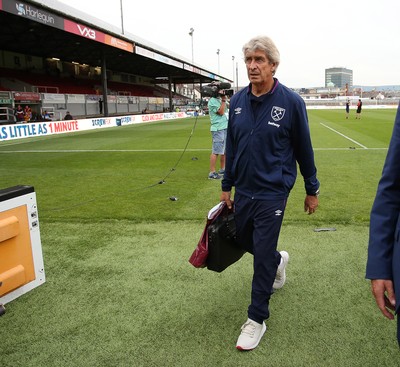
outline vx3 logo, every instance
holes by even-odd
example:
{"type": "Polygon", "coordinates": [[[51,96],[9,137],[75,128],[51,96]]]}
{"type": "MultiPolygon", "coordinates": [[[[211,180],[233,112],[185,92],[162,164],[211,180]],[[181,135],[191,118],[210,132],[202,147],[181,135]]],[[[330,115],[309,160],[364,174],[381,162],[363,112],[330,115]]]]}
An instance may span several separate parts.
{"type": "Polygon", "coordinates": [[[279,210],[279,209],[275,211],[275,216],[281,216],[282,214],[282,210],[279,210]]]}
{"type": "Polygon", "coordinates": [[[92,39],[96,39],[96,32],[92,29],[82,26],[81,27],[78,23],[77,27],[78,26],[79,31],[82,36],[92,39]]]}

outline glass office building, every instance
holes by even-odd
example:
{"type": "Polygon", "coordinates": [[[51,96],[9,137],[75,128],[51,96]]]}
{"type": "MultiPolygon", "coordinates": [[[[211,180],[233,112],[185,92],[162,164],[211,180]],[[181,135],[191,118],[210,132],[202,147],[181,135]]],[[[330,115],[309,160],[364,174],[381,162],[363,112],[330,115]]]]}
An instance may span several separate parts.
{"type": "Polygon", "coordinates": [[[331,86],[342,88],[346,87],[346,83],[350,89],[353,85],[353,71],[349,69],[340,67],[335,67],[333,68],[325,69],[325,87],[333,87],[331,86]]]}

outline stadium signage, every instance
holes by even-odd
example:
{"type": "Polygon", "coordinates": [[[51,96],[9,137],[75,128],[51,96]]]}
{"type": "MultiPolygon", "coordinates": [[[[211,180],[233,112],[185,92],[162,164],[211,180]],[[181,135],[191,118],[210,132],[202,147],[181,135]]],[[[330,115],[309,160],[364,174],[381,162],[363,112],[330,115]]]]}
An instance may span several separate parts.
{"type": "Polygon", "coordinates": [[[14,92],[14,100],[20,102],[20,103],[25,102],[29,103],[30,102],[36,102],[40,101],[40,95],[39,93],[31,92],[14,92]]]}
{"type": "Polygon", "coordinates": [[[164,114],[162,113],[158,114],[156,114],[144,115],[142,117],[142,121],[159,121],[164,119],[164,114]]]}
{"type": "Polygon", "coordinates": [[[174,66],[179,68],[183,68],[183,63],[176,60],[174,60],[166,56],[157,53],[136,45],[135,49],[135,53],[142,56],[155,60],[162,63],[174,66]]]}
{"type": "Polygon", "coordinates": [[[51,133],[59,133],[68,132],[79,131],[79,125],[77,120],[72,120],[70,121],[65,121],[55,122],[49,123],[49,128],[51,133]]]}
{"type": "Polygon", "coordinates": [[[66,31],[80,36],[86,38],[118,48],[133,53],[133,44],[122,40],[97,30],[91,28],[85,25],[77,23],[67,19],[64,19],[64,30],[66,31]]]}
{"type": "Polygon", "coordinates": [[[169,113],[163,113],[128,116],[111,117],[94,119],[85,119],[62,121],[57,121],[34,123],[29,123],[6,125],[0,125],[0,142],[8,140],[59,134],[70,133],[101,128],[109,128],[132,124],[148,123],[168,120],[172,118],[185,118],[190,116],[184,112],[171,112],[169,113]]]}
{"type": "MultiPolygon", "coordinates": [[[[12,104],[13,101],[11,97],[9,92],[0,92],[0,104],[12,104]]],[[[0,1],[1,3],[1,0],[0,1]]]]}
{"type": "Polygon", "coordinates": [[[42,124],[36,123],[38,124],[26,124],[10,125],[2,126],[0,130],[0,139],[6,140],[10,139],[23,138],[41,135],[47,135],[47,124],[42,124]]]}
{"type": "Polygon", "coordinates": [[[94,30],[84,26],[77,24],[77,27],[81,35],[88,38],[95,39],[96,39],[96,32],[94,30]]]}
{"type": "Polygon", "coordinates": [[[2,3],[1,9],[12,14],[19,16],[47,25],[62,29],[63,27],[63,22],[62,18],[56,15],[46,11],[42,9],[37,8],[20,1],[10,0],[3,0],[2,3]]]}
{"type": "Polygon", "coordinates": [[[135,121],[135,116],[125,116],[127,117],[123,117],[118,119],[121,124],[123,123],[127,124],[132,122],[135,121]]]}
{"type": "Polygon", "coordinates": [[[101,118],[99,119],[93,119],[92,122],[92,126],[95,127],[100,127],[106,125],[111,125],[112,123],[111,119],[109,118],[101,118]]]}
{"type": "Polygon", "coordinates": [[[47,13],[48,14],[41,12],[36,8],[34,8],[30,6],[21,3],[19,4],[18,5],[18,15],[22,15],[33,19],[46,24],[49,23],[54,25],[55,21],[54,17],[47,13]]]}
{"type": "Polygon", "coordinates": [[[134,47],[134,43],[125,41],[85,25],[76,23],[68,19],[58,16],[43,9],[37,8],[20,1],[10,0],[0,0],[0,10],[38,22],[50,26],[75,34],[85,38],[106,44],[113,47],[121,49],[125,51],[133,53],[134,47]]]}

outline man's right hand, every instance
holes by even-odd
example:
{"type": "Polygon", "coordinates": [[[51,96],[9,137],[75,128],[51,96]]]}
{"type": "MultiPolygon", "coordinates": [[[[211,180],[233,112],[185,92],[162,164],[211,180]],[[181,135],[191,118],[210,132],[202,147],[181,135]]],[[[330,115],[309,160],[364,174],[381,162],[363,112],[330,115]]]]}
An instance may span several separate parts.
{"type": "Polygon", "coordinates": [[[229,209],[233,208],[232,207],[233,202],[230,198],[231,196],[231,192],[222,192],[220,197],[220,201],[225,201],[226,204],[229,209]]]}

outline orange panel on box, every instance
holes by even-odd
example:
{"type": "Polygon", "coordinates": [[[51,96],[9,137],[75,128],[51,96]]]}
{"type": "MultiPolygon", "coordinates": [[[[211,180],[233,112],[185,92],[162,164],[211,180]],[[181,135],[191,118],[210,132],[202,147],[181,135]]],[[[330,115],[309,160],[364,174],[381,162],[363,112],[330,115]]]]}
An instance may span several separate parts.
{"type": "Polygon", "coordinates": [[[14,216],[10,216],[10,217],[0,220],[0,243],[18,235],[19,231],[19,223],[18,218],[14,216]]]}
{"type": "Polygon", "coordinates": [[[0,239],[3,239],[0,243],[0,282],[3,282],[4,286],[0,285],[0,296],[9,292],[35,279],[35,274],[29,224],[26,204],[0,213],[0,239]]]}
{"type": "Polygon", "coordinates": [[[25,276],[25,268],[21,265],[19,265],[6,271],[0,274],[0,297],[15,289],[27,283],[25,276]]]}

